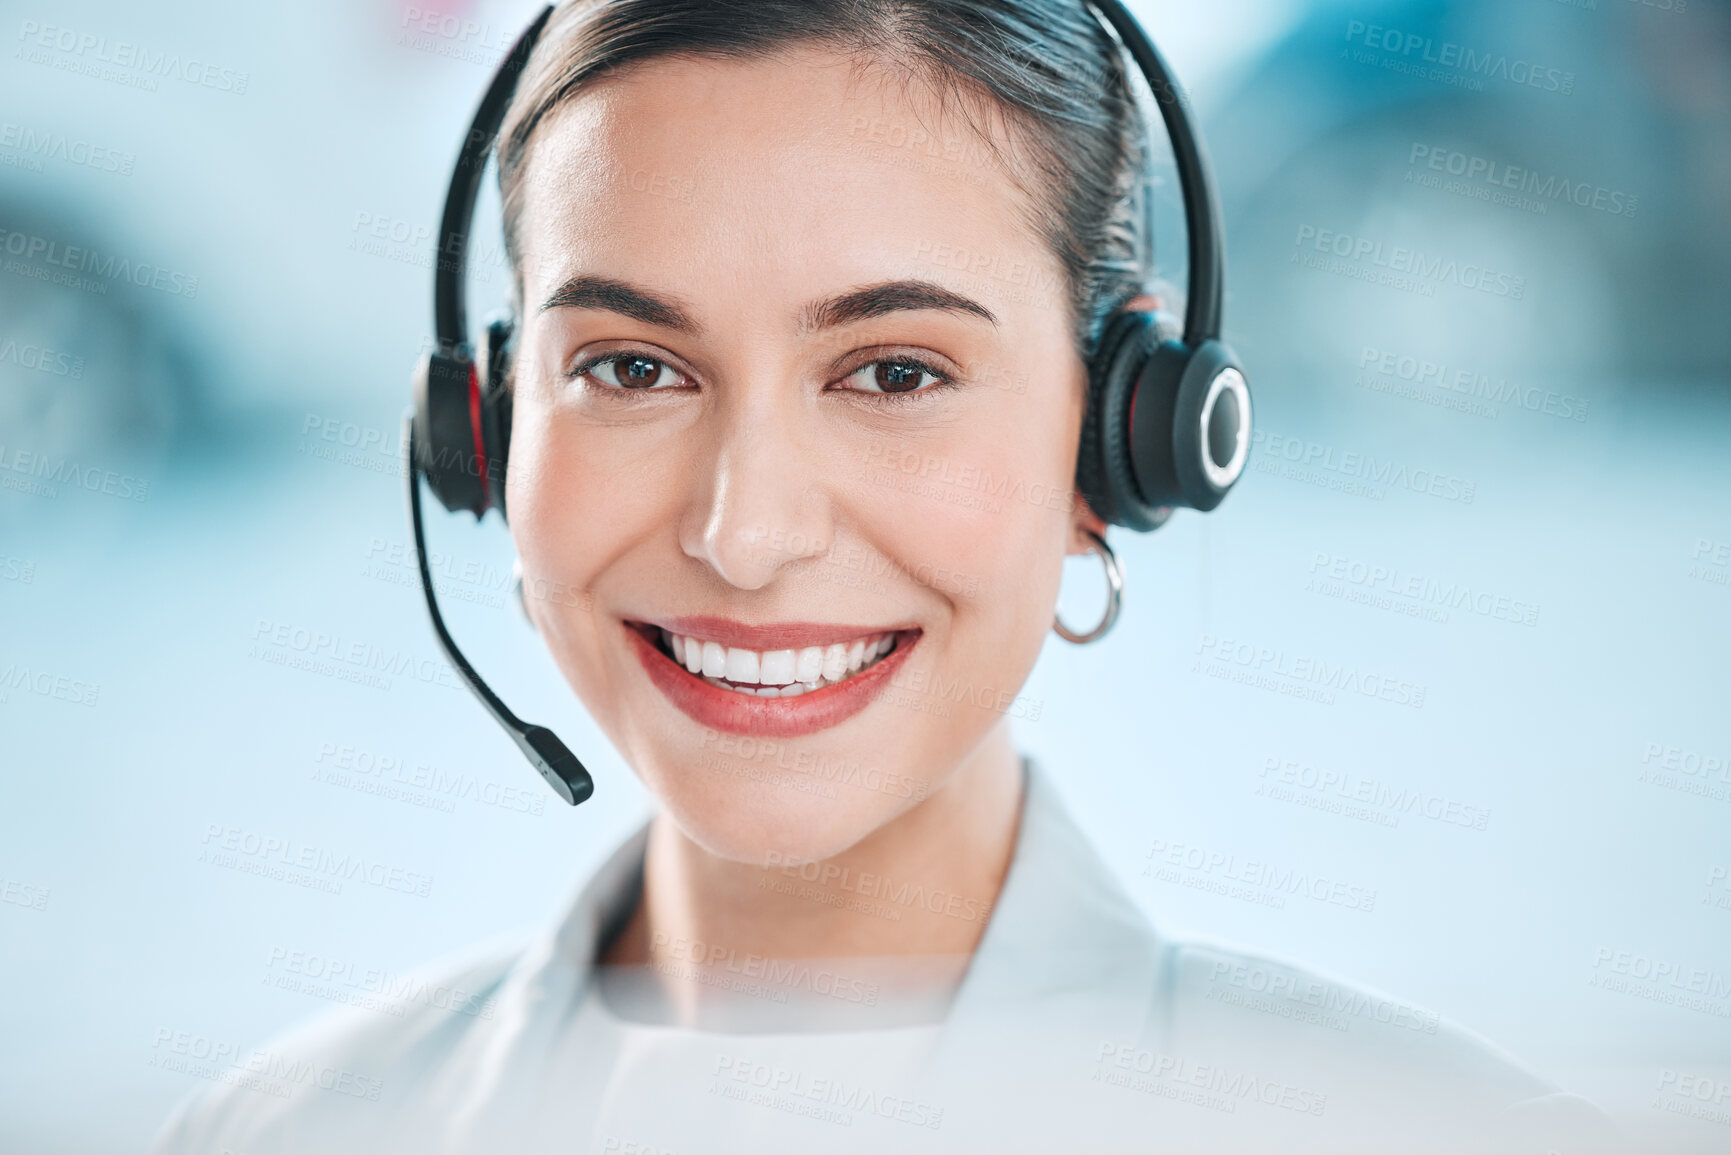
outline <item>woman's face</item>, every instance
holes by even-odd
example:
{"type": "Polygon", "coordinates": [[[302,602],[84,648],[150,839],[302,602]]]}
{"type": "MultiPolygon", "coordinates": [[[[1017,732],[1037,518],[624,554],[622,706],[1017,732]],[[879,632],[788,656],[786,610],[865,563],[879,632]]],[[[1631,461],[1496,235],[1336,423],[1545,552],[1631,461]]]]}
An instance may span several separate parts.
{"type": "Polygon", "coordinates": [[[943,117],[928,92],[824,51],[798,48],[755,62],[665,58],[624,70],[564,104],[538,128],[524,177],[520,239],[523,303],[507,498],[534,619],[565,676],[626,759],[687,835],[716,855],[752,862],[832,857],[938,791],[994,728],[1027,711],[1016,697],[1050,628],[1064,554],[1082,548],[1076,524],[1100,525],[1073,494],[1085,371],[1072,345],[1060,264],[1028,224],[1029,201],[960,120],[943,117]]]}

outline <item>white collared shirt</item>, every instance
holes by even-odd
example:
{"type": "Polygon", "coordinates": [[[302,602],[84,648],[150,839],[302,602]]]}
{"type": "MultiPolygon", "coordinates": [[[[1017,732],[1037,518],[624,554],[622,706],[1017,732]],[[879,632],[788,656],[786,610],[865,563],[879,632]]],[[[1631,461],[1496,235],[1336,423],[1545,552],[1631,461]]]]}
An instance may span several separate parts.
{"type": "Polygon", "coordinates": [[[1479,1037],[1407,1003],[1263,956],[1159,935],[1097,856],[1036,765],[1025,761],[1025,796],[1015,855],[979,946],[952,1000],[914,1005],[882,990],[872,960],[769,962],[706,949],[686,952],[707,965],[656,964],[725,994],[723,1021],[680,1027],[657,1007],[649,975],[594,966],[598,946],[639,896],[647,826],[625,841],[548,930],[516,949],[438,975],[443,987],[474,993],[459,1006],[416,1005],[399,1019],[345,1006],[263,1049],[176,1110],[153,1149],[159,1154],[610,1152],[632,1155],[838,1151],[1603,1151],[1611,1141],[1606,1120],[1582,1100],[1556,1092],[1479,1037]]]}

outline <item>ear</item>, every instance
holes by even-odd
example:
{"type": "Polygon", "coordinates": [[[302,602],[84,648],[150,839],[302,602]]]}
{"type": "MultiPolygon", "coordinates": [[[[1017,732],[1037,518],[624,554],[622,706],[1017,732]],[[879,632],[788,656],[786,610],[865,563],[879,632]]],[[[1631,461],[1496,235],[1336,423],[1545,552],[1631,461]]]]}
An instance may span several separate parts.
{"type": "Polygon", "coordinates": [[[1093,551],[1093,543],[1081,530],[1088,529],[1104,538],[1107,531],[1107,523],[1097,515],[1082,497],[1077,493],[1070,519],[1069,540],[1066,551],[1066,555],[1081,555],[1093,551]]]}

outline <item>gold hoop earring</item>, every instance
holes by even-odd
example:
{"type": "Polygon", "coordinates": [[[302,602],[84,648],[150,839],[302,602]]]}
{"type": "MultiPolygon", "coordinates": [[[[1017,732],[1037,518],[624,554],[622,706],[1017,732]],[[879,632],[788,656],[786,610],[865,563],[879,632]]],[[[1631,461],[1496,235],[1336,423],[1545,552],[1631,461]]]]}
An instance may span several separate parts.
{"type": "Polygon", "coordinates": [[[1065,626],[1059,615],[1054,614],[1053,630],[1061,637],[1074,644],[1086,644],[1094,642],[1105,636],[1115,624],[1121,610],[1124,573],[1121,563],[1103,537],[1085,526],[1082,531],[1092,540],[1093,551],[1102,558],[1108,584],[1108,599],[1106,611],[1100,623],[1091,631],[1085,634],[1077,634],[1065,626]]]}

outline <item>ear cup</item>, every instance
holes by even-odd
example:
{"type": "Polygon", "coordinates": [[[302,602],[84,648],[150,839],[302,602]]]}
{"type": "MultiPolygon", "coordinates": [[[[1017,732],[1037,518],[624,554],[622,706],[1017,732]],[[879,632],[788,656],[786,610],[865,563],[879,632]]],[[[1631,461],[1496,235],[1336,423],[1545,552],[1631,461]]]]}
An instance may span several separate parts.
{"type": "Polygon", "coordinates": [[[1244,470],[1248,455],[1251,416],[1249,393],[1234,353],[1220,341],[1206,341],[1192,353],[1176,340],[1161,341],[1152,315],[1126,311],[1109,322],[1091,370],[1090,400],[1078,460],[1077,485],[1093,509],[1106,521],[1139,530],[1157,529],[1177,506],[1207,511],[1217,507],[1244,470]]]}
{"type": "Polygon", "coordinates": [[[510,360],[513,350],[514,318],[508,314],[491,319],[485,329],[476,359],[486,370],[479,383],[481,428],[489,505],[500,511],[502,517],[506,515],[505,498],[508,454],[512,411],[512,397],[509,387],[510,360]]]}
{"type": "Polygon", "coordinates": [[[1155,529],[1169,515],[1143,501],[1137,486],[1127,436],[1138,370],[1149,354],[1157,333],[1152,315],[1141,311],[1124,311],[1109,318],[1090,366],[1089,396],[1082,429],[1077,466],[1077,487],[1091,509],[1107,523],[1142,530],[1155,529]]]}
{"type": "Polygon", "coordinates": [[[412,381],[417,462],[437,498],[449,511],[468,510],[480,518],[490,505],[484,476],[485,448],[480,436],[480,383],[473,361],[460,350],[455,357],[440,350],[422,356],[412,381]]]}
{"type": "Polygon", "coordinates": [[[1144,382],[1150,363],[1171,357],[1166,344],[1161,344],[1155,316],[1143,310],[1122,311],[1109,320],[1090,368],[1090,394],[1078,458],[1077,486],[1092,508],[1104,521],[1142,531],[1156,529],[1169,518],[1172,504],[1149,500],[1132,453],[1130,428],[1141,403],[1144,382]]]}
{"type": "Polygon", "coordinates": [[[1206,341],[1186,359],[1171,408],[1170,433],[1156,445],[1153,437],[1132,428],[1131,438],[1140,471],[1144,454],[1169,453],[1179,503],[1203,511],[1215,509],[1242,473],[1248,458],[1251,422],[1249,393],[1234,353],[1220,341],[1206,341]]]}

